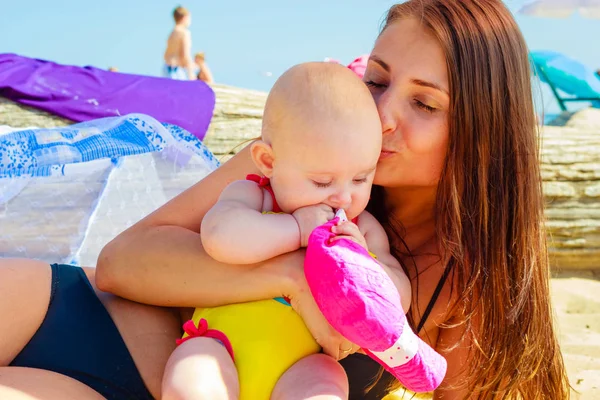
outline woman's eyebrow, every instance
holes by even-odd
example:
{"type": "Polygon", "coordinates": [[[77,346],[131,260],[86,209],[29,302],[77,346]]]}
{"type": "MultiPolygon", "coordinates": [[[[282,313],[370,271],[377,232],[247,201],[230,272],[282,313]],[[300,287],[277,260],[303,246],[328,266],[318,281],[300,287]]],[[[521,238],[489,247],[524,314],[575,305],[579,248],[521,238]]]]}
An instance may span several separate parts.
{"type": "Polygon", "coordinates": [[[381,66],[386,72],[390,72],[390,68],[389,65],[382,60],[377,56],[375,55],[371,55],[369,59],[369,60],[374,62],[381,66]]]}
{"type": "Polygon", "coordinates": [[[444,93],[449,96],[449,94],[447,90],[443,88],[439,85],[435,83],[418,79],[411,79],[411,83],[419,86],[431,88],[435,89],[444,93]]]}
{"type": "MultiPolygon", "coordinates": [[[[415,79],[411,79],[411,83],[420,86],[435,89],[444,93],[449,96],[448,90],[444,89],[439,85],[435,83],[419,79],[413,78],[415,79]]],[[[386,72],[390,72],[391,68],[388,64],[376,55],[371,55],[369,60],[377,64],[383,68],[386,72]]]]}

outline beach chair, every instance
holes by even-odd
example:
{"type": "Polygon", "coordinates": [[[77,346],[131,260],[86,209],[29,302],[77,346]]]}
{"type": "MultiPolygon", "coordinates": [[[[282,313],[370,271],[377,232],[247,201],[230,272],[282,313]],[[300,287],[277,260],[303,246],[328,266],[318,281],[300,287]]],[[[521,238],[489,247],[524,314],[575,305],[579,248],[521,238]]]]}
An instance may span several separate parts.
{"type": "Polygon", "coordinates": [[[571,102],[591,102],[593,107],[600,108],[600,77],[592,70],[581,63],[562,54],[551,51],[537,51],[529,53],[536,72],[542,82],[548,84],[562,111],[567,111],[566,103],[571,102]]]}

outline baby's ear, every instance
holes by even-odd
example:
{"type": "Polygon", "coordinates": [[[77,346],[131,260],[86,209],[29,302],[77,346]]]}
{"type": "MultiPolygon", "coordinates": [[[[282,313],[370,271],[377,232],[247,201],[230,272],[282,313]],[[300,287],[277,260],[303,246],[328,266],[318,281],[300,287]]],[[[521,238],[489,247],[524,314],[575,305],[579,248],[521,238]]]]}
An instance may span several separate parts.
{"type": "Polygon", "coordinates": [[[251,146],[251,156],[255,164],[264,176],[271,178],[273,169],[274,161],[274,155],[272,147],[267,143],[261,140],[256,140],[251,146]]]}

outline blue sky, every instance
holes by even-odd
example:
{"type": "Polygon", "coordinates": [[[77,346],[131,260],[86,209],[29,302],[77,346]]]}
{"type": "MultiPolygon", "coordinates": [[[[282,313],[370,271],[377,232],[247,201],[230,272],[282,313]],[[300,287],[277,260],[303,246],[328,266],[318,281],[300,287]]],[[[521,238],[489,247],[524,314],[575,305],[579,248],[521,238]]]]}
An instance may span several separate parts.
{"type": "MultiPolygon", "coordinates": [[[[181,4],[191,10],[193,17],[192,31],[194,51],[203,50],[218,82],[238,86],[268,91],[277,76],[290,66],[299,62],[331,57],[347,63],[359,55],[369,51],[376,37],[385,12],[396,1],[380,0],[306,0],[301,1],[281,0],[222,0],[216,1],[190,0],[181,4]]],[[[0,52],[14,52],[22,55],[56,61],[61,63],[102,67],[117,66],[121,72],[160,75],[165,42],[172,26],[171,12],[178,2],[147,0],[27,0],[3,2],[0,17],[0,52]]],[[[552,49],[573,57],[594,68],[600,68],[600,48],[589,43],[597,43],[600,36],[600,21],[583,19],[577,15],[565,20],[540,19],[518,15],[517,19],[531,49],[552,49]]],[[[524,0],[506,0],[514,11],[524,0]]]]}

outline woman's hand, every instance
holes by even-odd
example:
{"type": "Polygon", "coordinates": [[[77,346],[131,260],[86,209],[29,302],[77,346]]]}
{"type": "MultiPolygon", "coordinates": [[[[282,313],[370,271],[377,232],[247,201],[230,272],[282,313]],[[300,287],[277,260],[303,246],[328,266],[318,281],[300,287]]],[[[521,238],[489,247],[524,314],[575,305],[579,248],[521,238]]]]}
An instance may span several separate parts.
{"type": "Polygon", "coordinates": [[[289,265],[294,268],[292,281],[293,286],[287,296],[290,300],[291,305],[297,313],[301,316],[309,330],[319,345],[323,348],[323,352],[337,360],[340,360],[358,351],[360,348],[343,337],[329,324],[319,309],[311,293],[305,278],[303,268],[304,252],[301,252],[302,256],[302,261],[296,260],[289,265]]]}

